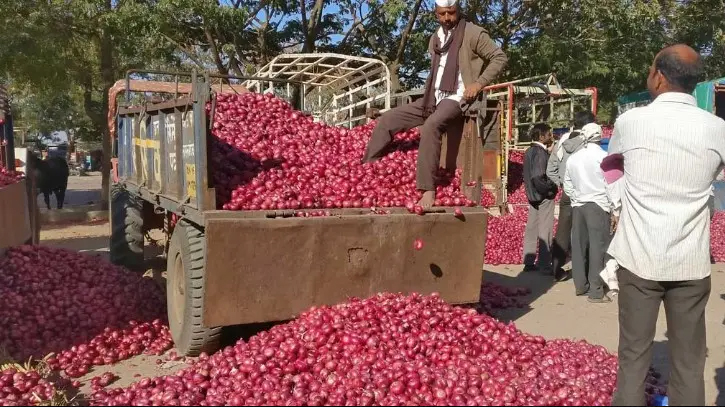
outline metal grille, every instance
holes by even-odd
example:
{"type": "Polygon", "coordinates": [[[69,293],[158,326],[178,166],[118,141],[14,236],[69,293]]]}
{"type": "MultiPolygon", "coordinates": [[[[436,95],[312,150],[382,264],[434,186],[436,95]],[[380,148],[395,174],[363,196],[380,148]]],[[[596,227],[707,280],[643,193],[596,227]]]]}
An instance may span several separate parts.
{"type": "Polygon", "coordinates": [[[372,108],[388,109],[390,105],[391,83],[389,70],[381,60],[331,53],[313,54],[281,54],[254,74],[258,77],[290,81],[286,83],[267,81],[263,79],[245,81],[244,86],[251,91],[262,93],[272,92],[279,96],[291,97],[293,93],[299,92],[303,95],[299,109],[311,113],[313,117],[331,124],[351,127],[366,122],[366,110],[372,108]]]}

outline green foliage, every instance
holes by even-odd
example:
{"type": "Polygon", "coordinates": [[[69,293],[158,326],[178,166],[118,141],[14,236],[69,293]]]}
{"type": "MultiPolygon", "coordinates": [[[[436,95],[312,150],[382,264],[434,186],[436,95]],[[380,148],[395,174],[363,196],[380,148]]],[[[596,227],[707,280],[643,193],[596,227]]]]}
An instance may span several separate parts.
{"type": "MultiPolygon", "coordinates": [[[[82,128],[87,137],[99,137],[105,130],[106,110],[105,93],[114,81],[123,77],[127,69],[199,69],[234,75],[250,75],[280,52],[330,51],[379,58],[389,66],[395,86],[404,89],[420,86],[429,67],[428,40],[436,26],[431,0],[0,0],[0,79],[13,83],[19,120],[37,130],[51,127],[82,128]]],[[[686,42],[703,53],[710,78],[725,75],[725,3],[721,0],[461,0],[466,18],[485,27],[511,58],[504,80],[555,72],[567,87],[598,86],[604,110],[610,109],[617,96],[643,88],[648,66],[659,49],[673,42],[686,42]]]]}

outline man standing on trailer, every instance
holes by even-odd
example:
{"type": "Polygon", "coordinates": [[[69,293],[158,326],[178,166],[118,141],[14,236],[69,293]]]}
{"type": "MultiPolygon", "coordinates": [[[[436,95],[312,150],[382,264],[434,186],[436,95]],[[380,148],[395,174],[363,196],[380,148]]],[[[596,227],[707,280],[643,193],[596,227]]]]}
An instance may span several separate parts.
{"type": "Polygon", "coordinates": [[[725,164],[725,121],[698,107],[692,93],[703,72],[703,63],[699,54],[687,45],[674,45],[664,49],[655,57],[647,79],[648,90],[654,99],[649,105],[627,111],[617,119],[609,146],[609,155],[622,154],[624,166],[621,191],[622,208],[616,231],[608,252],[619,264],[619,368],[613,405],[644,406],[646,376],[652,360],[652,351],[660,305],[664,303],[671,368],[668,392],[670,405],[705,405],[704,368],[707,353],[705,312],[711,289],[711,265],[709,259],[710,228],[708,202],[713,182],[725,164]]]}
{"type": "Polygon", "coordinates": [[[426,84],[424,97],[412,103],[398,107],[387,112],[378,120],[362,162],[372,162],[384,156],[396,133],[420,126],[421,136],[417,166],[416,188],[423,194],[419,204],[425,208],[433,206],[435,199],[435,174],[439,167],[442,135],[447,132],[457,137],[462,133],[463,123],[462,112],[482,95],[484,87],[492,83],[505,67],[508,58],[492,40],[484,29],[462,19],[458,0],[436,0],[435,11],[440,27],[431,38],[429,45],[432,61],[431,70],[426,84]]]}

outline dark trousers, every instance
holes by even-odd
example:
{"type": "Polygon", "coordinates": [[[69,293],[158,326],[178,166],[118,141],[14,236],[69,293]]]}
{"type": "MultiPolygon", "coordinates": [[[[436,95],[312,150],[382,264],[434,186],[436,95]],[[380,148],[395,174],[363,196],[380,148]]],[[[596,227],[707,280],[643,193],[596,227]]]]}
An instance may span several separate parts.
{"type": "Polygon", "coordinates": [[[594,203],[585,203],[584,205],[573,208],[571,241],[572,245],[572,273],[577,294],[582,295],[587,292],[589,297],[598,299],[604,297],[604,284],[600,276],[605,264],[605,255],[611,239],[610,226],[610,214],[594,203]]]}
{"type": "Polygon", "coordinates": [[[532,266],[536,264],[541,271],[551,269],[551,248],[554,219],[554,210],[555,204],[554,200],[547,199],[539,203],[529,204],[527,223],[525,228],[524,241],[524,264],[528,266],[532,266]],[[537,260],[537,247],[538,249],[538,263],[537,260]]]}
{"type": "Polygon", "coordinates": [[[559,211],[558,224],[552,247],[553,265],[553,270],[556,271],[562,268],[566,263],[567,257],[571,249],[572,215],[573,217],[570,197],[563,192],[559,204],[559,211]]]}
{"type": "Polygon", "coordinates": [[[455,169],[455,162],[462,135],[463,127],[462,111],[459,103],[451,100],[444,100],[439,103],[434,113],[427,118],[423,118],[423,98],[414,102],[392,109],[381,116],[369,141],[363,161],[368,162],[379,159],[387,153],[387,149],[396,133],[420,126],[421,139],[418,154],[416,185],[419,190],[428,191],[435,190],[435,174],[439,167],[441,150],[442,135],[447,133],[447,157],[446,168],[455,169]]]}
{"type": "Polygon", "coordinates": [[[671,369],[668,388],[669,406],[694,405],[705,406],[704,367],[707,353],[705,311],[711,289],[710,277],[700,280],[673,282],[661,282],[645,280],[625,269],[619,269],[618,276],[620,289],[618,298],[620,331],[619,344],[619,365],[617,387],[613,400],[614,406],[646,406],[645,393],[645,380],[652,361],[652,350],[660,304],[664,302],[671,369]]]}

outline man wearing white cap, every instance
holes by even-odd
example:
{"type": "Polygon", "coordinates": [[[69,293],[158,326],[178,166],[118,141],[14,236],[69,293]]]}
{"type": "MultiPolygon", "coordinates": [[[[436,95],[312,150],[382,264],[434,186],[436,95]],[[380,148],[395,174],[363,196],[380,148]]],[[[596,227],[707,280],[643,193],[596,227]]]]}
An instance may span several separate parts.
{"type": "Polygon", "coordinates": [[[577,295],[588,295],[588,301],[595,303],[606,303],[612,300],[604,294],[604,283],[600,275],[605,265],[606,252],[611,240],[611,214],[612,204],[607,191],[607,186],[601,164],[607,154],[600,146],[602,130],[598,124],[591,123],[584,126],[579,137],[565,141],[563,147],[572,153],[566,163],[563,187],[566,194],[570,197],[573,210],[571,239],[572,245],[572,272],[577,295]]]}
{"type": "MultiPolygon", "coordinates": [[[[482,95],[484,87],[490,84],[506,66],[507,58],[503,52],[493,41],[484,29],[460,18],[460,12],[457,0],[436,0],[435,13],[441,26],[431,38],[429,45],[432,61],[431,69],[426,84],[424,97],[412,103],[398,107],[387,112],[380,118],[367,147],[363,162],[375,161],[386,154],[386,150],[396,133],[420,126],[421,136],[418,158],[416,184],[422,195],[419,204],[425,207],[433,206],[435,199],[435,174],[439,167],[442,134],[449,133],[448,139],[460,142],[463,125],[462,112],[482,95]]],[[[456,163],[447,163],[448,170],[453,169],[456,163]]],[[[450,149],[457,150],[457,145],[449,145],[450,149]]]]}

